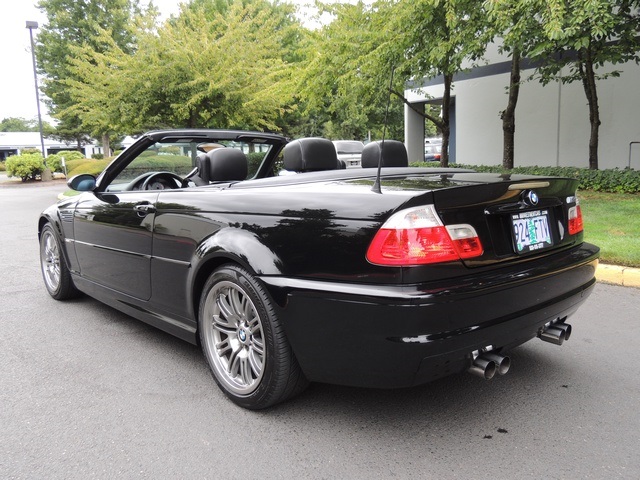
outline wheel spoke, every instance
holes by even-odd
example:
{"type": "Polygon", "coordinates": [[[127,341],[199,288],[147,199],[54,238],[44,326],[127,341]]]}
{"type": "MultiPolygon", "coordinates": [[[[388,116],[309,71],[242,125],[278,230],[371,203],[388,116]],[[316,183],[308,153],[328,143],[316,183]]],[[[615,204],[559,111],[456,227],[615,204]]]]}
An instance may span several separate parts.
{"type": "Polygon", "coordinates": [[[221,357],[225,356],[227,353],[232,351],[232,346],[231,346],[229,338],[227,336],[227,338],[220,342],[219,342],[215,345],[218,355],[221,357]]]}
{"type": "Polygon", "coordinates": [[[243,318],[243,298],[241,298],[241,293],[236,289],[230,289],[228,301],[229,299],[230,306],[233,311],[233,315],[238,319],[243,318]]]}
{"type": "Polygon", "coordinates": [[[247,322],[249,327],[249,330],[252,335],[255,335],[256,333],[261,331],[261,326],[259,321],[259,317],[258,316],[254,314],[251,319],[247,322]]]}
{"type": "Polygon", "coordinates": [[[248,359],[251,369],[256,377],[258,377],[262,370],[262,362],[261,351],[259,356],[257,351],[254,349],[252,349],[249,354],[248,359]]]}
{"type": "Polygon", "coordinates": [[[222,315],[228,324],[229,324],[235,316],[233,307],[230,302],[229,294],[224,294],[220,293],[216,300],[217,305],[222,315]]]}
{"type": "Polygon", "coordinates": [[[227,372],[232,378],[237,376],[239,367],[239,362],[240,358],[238,354],[239,353],[239,349],[231,352],[230,356],[229,356],[227,372]]]}
{"type": "Polygon", "coordinates": [[[242,317],[245,321],[245,322],[249,323],[253,320],[254,314],[253,306],[250,301],[248,297],[245,295],[242,299],[242,317]]]}
{"type": "Polygon", "coordinates": [[[257,354],[262,355],[264,352],[264,346],[262,342],[262,339],[257,337],[253,337],[252,340],[251,344],[252,350],[254,350],[257,354]]]}
{"type": "Polygon", "coordinates": [[[245,385],[249,385],[253,382],[252,369],[249,361],[247,357],[240,359],[240,377],[242,381],[245,385]]]}
{"type": "Polygon", "coordinates": [[[225,320],[218,315],[213,315],[212,322],[212,327],[216,330],[224,334],[229,335],[236,335],[236,326],[224,321],[225,320]]]}

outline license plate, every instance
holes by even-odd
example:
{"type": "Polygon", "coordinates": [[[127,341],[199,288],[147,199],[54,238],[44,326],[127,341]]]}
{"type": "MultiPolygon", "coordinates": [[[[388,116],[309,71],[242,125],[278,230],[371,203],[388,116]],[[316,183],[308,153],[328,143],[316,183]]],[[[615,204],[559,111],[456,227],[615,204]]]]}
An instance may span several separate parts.
{"type": "Polygon", "coordinates": [[[523,212],[511,215],[513,229],[512,230],[515,249],[518,254],[522,254],[541,249],[547,248],[553,245],[549,225],[549,215],[548,210],[540,210],[536,211],[523,212]]]}

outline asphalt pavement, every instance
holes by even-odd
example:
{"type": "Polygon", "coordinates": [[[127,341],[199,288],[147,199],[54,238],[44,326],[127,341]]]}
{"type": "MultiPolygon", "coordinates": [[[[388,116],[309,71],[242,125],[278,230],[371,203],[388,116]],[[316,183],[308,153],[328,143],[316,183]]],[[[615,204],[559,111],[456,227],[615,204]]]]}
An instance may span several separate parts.
{"type": "Polygon", "coordinates": [[[400,478],[451,479],[567,479],[640,478],[640,377],[635,366],[640,338],[640,290],[598,283],[591,298],[570,321],[574,327],[571,340],[560,347],[535,340],[513,350],[511,372],[488,382],[467,374],[451,376],[421,387],[399,390],[373,390],[314,384],[299,397],[264,412],[248,412],[233,405],[216,388],[199,349],[122,314],[87,297],[68,302],[55,302],[45,292],[39,268],[36,224],[39,212],[57,199],[59,185],[43,185],[39,187],[0,186],[0,204],[3,210],[0,233],[0,276],[2,280],[0,322],[0,478],[21,479],[153,478],[288,479],[377,479],[400,478]]]}

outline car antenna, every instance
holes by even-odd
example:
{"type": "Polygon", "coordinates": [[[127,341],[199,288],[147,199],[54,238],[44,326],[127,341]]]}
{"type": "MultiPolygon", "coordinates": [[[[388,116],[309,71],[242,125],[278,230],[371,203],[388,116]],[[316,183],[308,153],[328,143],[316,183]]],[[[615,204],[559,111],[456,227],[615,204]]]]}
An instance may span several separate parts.
{"type": "Polygon", "coordinates": [[[391,71],[389,89],[389,94],[385,112],[383,127],[383,132],[379,156],[377,172],[376,178],[371,190],[375,193],[382,194],[381,187],[381,178],[382,156],[384,145],[386,133],[387,124],[389,107],[391,98],[391,94],[393,85],[393,81],[395,66],[392,66],[391,71]]]}

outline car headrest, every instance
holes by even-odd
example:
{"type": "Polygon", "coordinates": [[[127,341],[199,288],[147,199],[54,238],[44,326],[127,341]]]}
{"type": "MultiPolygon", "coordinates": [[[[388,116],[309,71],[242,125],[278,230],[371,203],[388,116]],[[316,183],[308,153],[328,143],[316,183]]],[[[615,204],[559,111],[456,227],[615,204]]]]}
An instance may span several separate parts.
{"type": "Polygon", "coordinates": [[[379,141],[368,143],[363,149],[361,157],[361,164],[363,168],[370,168],[378,166],[380,155],[382,155],[382,166],[387,167],[408,167],[408,156],[406,148],[402,142],[394,140],[385,140],[384,142],[379,141]]]}
{"type": "Polygon", "coordinates": [[[191,173],[190,180],[194,183],[199,186],[208,185],[210,176],[209,160],[206,153],[197,153],[195,163],[196,171],[191,173]]]}
{"type": "Polygon", "coordinates": [[[330,140],[322,138],[302,138],[288,143],[284,148],[283,152],[284,168],[289,171],[302,172],[339,169],[339,165],[336,151],[334,145],[330,140]]]}
{"type": "Polygon", "coordinates": [[[219,148],[209,151],[206,155],[208,162],[208,181],[212,182],[223,181],[245,180],[248,173],[248,161],[246,155],[240,150],[232,148],[219,148]]]}

